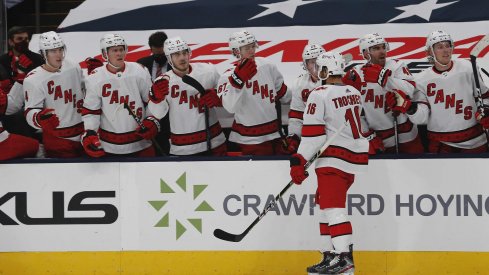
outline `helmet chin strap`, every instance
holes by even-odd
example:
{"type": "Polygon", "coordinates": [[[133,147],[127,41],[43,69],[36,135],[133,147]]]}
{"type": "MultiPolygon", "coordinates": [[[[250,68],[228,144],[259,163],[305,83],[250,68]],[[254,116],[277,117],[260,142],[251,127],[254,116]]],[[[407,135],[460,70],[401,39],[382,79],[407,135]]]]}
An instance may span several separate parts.
{"type": "Polygon", "coordinates": [[[439,62],[436,58],[437,57],[433,57],[434,61],[434,62],[443,67],[449,67],[449,66],[451,62],[451,58],[447,64],[443,64],[439,62]]]}
{"type": "Polygon", "coordinates": [[[366,53],[367,57],[366,59],[365,57],[365,53],[363,56],[366,61],[367,59],[367,63],[371,63],[371,60],[370,49],[367,49],[366,53]]]}
{"type": "Polygon", "coordinates": [[[54,66],[49,63],[47,56],[47,51],[43,51],[42,54],[43,52],[43,58],[45,55],[45,65],[50,69],[54,71],[59,72],[61,68],[61,66],[57,67],[54,66]]]}
{"type": "Polygon", "coordinates": [[[55,71],[59,72],[61,68],[61,66],[59,67],[51,66],[53,65],[49,64],[50,63],[46,60],[45,64],[51,69],[55,71]]]}
{"type": "Polygon", "coordinates": [[[122,68],[121,67],[113,65],[111,62],[107,60],[107,64],[118,71],[122,68]]]}
{"type": "Polygon", "coordinates": [[[443,64],[437,60],[436,55],[435,57],[434,53],[432,57],[435,63],[443,67],[449,67],[449,66],[451,62],[451,57],[448,63],[447,64],[443,64]]]}

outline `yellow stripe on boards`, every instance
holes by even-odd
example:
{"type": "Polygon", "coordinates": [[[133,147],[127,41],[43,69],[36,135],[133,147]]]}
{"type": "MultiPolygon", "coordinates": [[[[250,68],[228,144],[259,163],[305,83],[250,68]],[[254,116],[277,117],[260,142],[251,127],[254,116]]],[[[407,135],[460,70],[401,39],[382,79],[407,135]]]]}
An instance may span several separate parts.
{"type": "MultiPolygon", "coordinates": [[[[0,253],[0,275],[41,275],[45,274],[54,275],[58,274],[83,275],[109,275],[113,274],[136,275],[155,275],[166,274],[179,275],[194,274],[259,275],[306,274],[305,268],[319,261],[321,255],[317,252],[303,251],[172,251],[157,251],[145,252],[126,251],[122,252],[28,252],[0,253]]],[[[359,251],[354,253],[356,268],[355,275],[379,275],[383,274],[396,275],[406,275],[421,274],[425,275],[452,274],[489,274],[489,252],[371,252],[359,251]]]]}

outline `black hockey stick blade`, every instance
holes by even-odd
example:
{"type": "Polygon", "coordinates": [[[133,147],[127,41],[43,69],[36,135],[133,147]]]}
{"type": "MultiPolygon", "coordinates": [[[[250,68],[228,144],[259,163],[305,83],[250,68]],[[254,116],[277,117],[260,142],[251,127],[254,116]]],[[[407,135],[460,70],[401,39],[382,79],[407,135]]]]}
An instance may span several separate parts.
{"type": "Polygon", "coordinates": [[[220,229],[215,229],[213,233],[216,238],[226,241],[233,242],[240,242],[244,237],[244,235],[243,234],[237,235],[229,233],[220,229]]]}
{"type": "Polygon", "coordinates": [[[187,84],[193,87],[194,88],[202,95],[205,93],[205,90],[203,86],[197,80],[192,77],[188,75],[184,75],[182,78],[182,81],[187,84]]]}

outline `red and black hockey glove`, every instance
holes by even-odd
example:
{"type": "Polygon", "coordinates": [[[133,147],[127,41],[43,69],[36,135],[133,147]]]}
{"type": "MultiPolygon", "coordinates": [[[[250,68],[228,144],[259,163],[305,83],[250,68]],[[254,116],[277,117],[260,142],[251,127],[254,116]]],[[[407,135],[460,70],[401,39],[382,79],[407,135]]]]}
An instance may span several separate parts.
{"type": "Polygon", "coordinates": [[[377,153],[381,153],[385,151],[385,147],[383,143],[383,140],[374,133],[372,133],[372,134],[366,137],[369,142],[369,155],[374,155],[377,153]]]}
{"type": "Polygon", "coordinates": [[[13,80],[21,84],[23,84],[24,78],[25,80],[26,74],[24,73],[17,73],[13,78],[13,80]]]}
{"type": "Polygon", "coordinates": [[[401,90],[393,90],[393,92],[387,92],[386,95],[386,103],[391,109],[394,112],[406,113],[410,108],[412,103],[408,95],[401,90]]]}
{"type": "Polygon", "coordinates": [[[85,62],[87,66],[87,72],[89,76],[95,69],[104,65],[104,63],[98,59],[89,57],[88,56],[85,60],[85,62]]]}
{"type": "Polygon", "coordinates": [[[246,81],[250,80],[257,72],[257,66],[254,60],[255,59],[244,59],[235,69],[234,71],[229,77],[230,84],[234,87],[240,89],[245,85],[246,81]]]}
{"type": "Polygon", "coordinates": [[[5,80],[0,80],[0,89],[3,90],[4,93],[8,94],[10,90],[13,85],[12,81],[9,79],[3,79],[5,80]]]}
{"type": "Polygon", "coordinates": [[[352,86],[358,90],[359,91],[360,91],[363,84],[361,79],[357,72],[353,69],[350,69],[342,78],[342,80],[343,84],[352,86]]]}
{"type": "Polygon", "coordinates": [[[298,149],[301,139],[298,135],[294,134],[293,134],[286,136],[287,147],[286,149],[287,153],[292,154],[296,153],[298,149]]]}
{"type": "Polygon", "coordinates": [[[201,106],[205,106],[209,108],[218,107],[222,107],[222,103],[220,99],[217,94],[217,91],[214,89],[210,89],[205,91],[207,92],[202,96],[199,99],[199,105],[201,106]]]}
{"type": "Polygon", "coordinates": [[[484,129],[489,129],[489,107],[485,106],[487,107],[483,107],[483,112],[480,111],[482,110],[478,110],[475,114],[475,117],[478,123],[481,124],[484,129]]]}
{"type": "Polygon", "coordinates": [[[0,115],[5,115],[7,109],[8,103],[8,96],[0,87],[0,115]]]}
{"type": "Polygon", "coordinates": [[[44,131],[51,131],[55,129],[59,126],[60,121],[56,114],[54,113],[54,109],[43,109],[42,111],[38,112],[35,116],[35,121],[43,130],[44,131]]]}
{"type": "Polygon", "coordinates": [[[160,76],[155,79],[155,80],[150,90],[150,99],[152,102],[157,104],[165,100],[166,97],[169,93],[169,80],[167,76],[160,76]]]}
{"type": "Polygon", "coordinates": [[[367,82],[374,83],[378,83],[381,87],[385,87],[387,83],[388,79],[391,75],[392,71],[377,64],[367,64],[361,68],[364,74],[364,80],[367,82]]]}
{"type": "Polygon", "coordinates": [[[18,61],[19,69],[23,71],[25,73],[27,73],[29,66],[30,68],[33,64],[33,61],[28,57],[24,54],[21,54],[18,61]]]}
{"type": "Polygon", "coordinates": [[[94,130],[88,130],[82,135],[81,140],[81,142],[84,149],[87,154],[91,157],[101,157],[105,155],[105,152],[101,146],[101,143],[99,138],[97,134],[94,130]]]}
{"type": "Polygon", "coordinates": [[[142,121],[143,127],[139,126],[136,130],[136,134],[147,140],[150,140],[154,138],[160,130],[160,124],[157,118],[153,116],[149,116],[142,121]]]}
{"type": "Polygon", "coordinates": [[[308,177],[308,173],[305,171],[305,167],[304,166],[307,162],[301,154],[293,154],[290,159],[290,175],[294,183],[299,185],[308,177]]]}

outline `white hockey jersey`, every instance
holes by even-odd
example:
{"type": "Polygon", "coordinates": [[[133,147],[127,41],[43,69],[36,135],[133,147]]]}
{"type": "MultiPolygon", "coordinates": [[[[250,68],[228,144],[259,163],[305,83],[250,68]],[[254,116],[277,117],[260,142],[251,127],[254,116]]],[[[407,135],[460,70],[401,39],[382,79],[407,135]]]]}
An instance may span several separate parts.
{"type": "Polygon", "coordinates": [[[84,130],[81,114],[81,109],[83,104],[84,92],[84,80],[83,73],[79,65],[68,60],[64,60],[60,69],[58,72],[49,72],[40,66],[30,72],[25,79],[23,85],[25,96],[25,116],[29,125],[36,129],[41,129],[35,117],[42,109],[47,108],[53,109],[60,122],[59,126],[53,131],[53,135],[58,137],[75,141],[80,141],[80,137],[84,130]]]}
{"type": "MultiPolygon", "coordinates": [[[[169,77],[169,95],[166,96],[165,100],[157,104],[150,101],[148,107],[155,116],[160,120],[169,112],[171,134],[170,135],[170,153],[174,155],[191,155],[207,151],[205,119],[204,109],[200,107],[198,103],[200,95],[197,90],[183,82],[181,77],[177,75],[171,70],[163,74],[169,77]]],[[[202,63],[195,63],[191,65],[189,75],[195,79],[206,89],[216,88],[219,77],[220,76],[214,65],[202,63]]],[[[226,140],[217,117],[215,107],[209,110],[209,120],[211,139],[211,148],[215,148],[223,144],[226,140]]]]}
{"type": "MultiPolygon", "coordinates": [[[[364,77],[362,69],[363,64],[357,65],[353,68],[360,77],[363,84],[361,89],[362,103],[367,124],[363,126],[365,133],[369,130],[374,130],[377,135],[383,139],[384,147],[394,147],[395,143],[394,118],[390,109],[386,104],[386,99],[385,94],[393,89],[401,90],[411,97],[413,96],[416,87],[412,76],[407,68],[401,60],[390,59],[386,61],[385,68],[390,69],[392,73],[388,80],[384,89],[376,83],[368,83],[364,81],[364,77]]],[[[417,127],[411,122],[405,114],[401,114],[397,117],[398,129],[399,143],[405,143],[414,140],[418,133],[417,127]]]]}
{"type": "Polygon", "coordinates": [[[289,117],[288,130],[289,134],[294,134],[301,137],[301,133],[303,122],[303,115],[305,107],[306,102],[309,95],[312,90],[320,85],[320,81],[314,82],[309,73],[307,73],[299,76],[290,90],[291,90],[292,97],[290,106],[289,117]]]}
{"type": "MultiPolygon", "coordinates": [[[[470,61],[460,59],[452,60],[452,65],[447,71],[441,72],[437,70],[433,67],[425,70],[416,77],[416,83],[419,89],[419,94],[415,95],[415,101],[419,102],[417,111],[409,118],[414,122],[418,124],[427,124],[428,134],[429,139],[438,141],[446,144],[450,146],[465,149],[471,149],[479,147],[486,143],[487,139],[480,124],[475,120],[475,113],[477,110],[477,106],[475,98],[477,97],[474,77],[470,61]]],[[[487,105],[489,94],[487,86],[481,81],[480,84],[483,95],[484,101],[487,105]]]]}
{"type": "Polygon", "coordinates": [[[341,85],[324,85],[318,87],[311,92],[306,103],[306,110],[304,113],[304,122],[302,132],[302,139],[298,151],[307,161],[321,148],[328,138],[330,138],[347,122],[346,126],[332,142],[330,146],[323,152],[316,162],[316,168],[323,167],[333,167],[352,174],[361,173],[367,171],[369,142],[361,135],[360,116],[362,110],[361,97],[360,92],[353,87],[341,85]]]}
{"type": "Polygon", "coordinates": [[[103,148],[106,152],[116,154],[128,154],[138,152],[151,146],[151,141],[144,139],[137,135],[135,130],[138,126],[135,120],[124,107],[125,102],[136,114],[141,119],[152,114],[146,111],[146,105],[148,101],[149,91],[152,84],[150,76],[148,72],[142,65],[132,62],[125,62],[125,67],[123,71],[115,73],[110,72],[107,68],[108,65],[100,67],[93,71],[86,79],[86,96],[83,104],[83,108],[82,112],[85,129],[98,131],[103,148]]]}
{"type": "Polygon", "coordinates": [[[240,144],[260,144],[267,141],[279,138],[279,130],[275,105],[275,100],[278,94],[282,103],[290,102],[291,94],[284,82],[283,77],[274,64],[270,63],[265,59],[261,57],[255,57],[255,61],[257,66],[257,73],[253,78],[246,82],[242,89],[238,89],[232,86],[229,82],[229,76],[234,72],[234,67],[230,68],[224,72],[219,81],[218,95],[222,99],[223,107],[229,112],[234,114],[234,121],[229,138],[230,141],[240,144]]]}
{"type": "MultiPolygon", "coordinates": [[[[23,108],[24,104],[24,100],[23,85],[17,82],[16,81],[10,90],[7,96],[7,107],[5,111],[5,115],[10,115],[14,114],[18,112],[23,108]]],[[[0,142],[2,142],[6,140],[9,136],[9,132],[3,128],[3,124],[0,120],[0,142]]]]}

